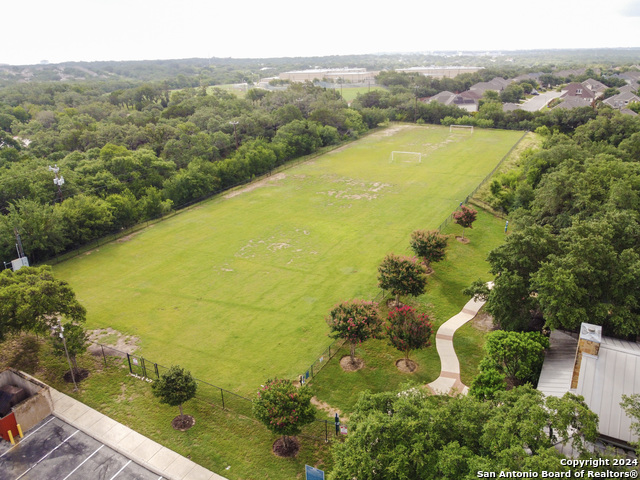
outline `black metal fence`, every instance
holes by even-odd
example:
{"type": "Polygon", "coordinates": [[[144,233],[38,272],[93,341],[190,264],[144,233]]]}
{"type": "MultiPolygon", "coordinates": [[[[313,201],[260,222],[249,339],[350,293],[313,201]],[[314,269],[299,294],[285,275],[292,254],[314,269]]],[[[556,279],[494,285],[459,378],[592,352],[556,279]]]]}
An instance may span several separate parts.
{"type": "MultiPolygon", "coordinates": [[[[152,382],[160,378],[169,368],[140,356],[120,351],[110,346],[98,343],[93,343],[90,349],[93,354],[102,358],[106,368],[111,364],[106,357],[117,357],[122,358],[129,370],[129,374],[147,382],[152,382]]],[[[251,399],[205,381],[195,378],[198,385],[195,400],[201,402],[224,409],[249,418],[253,418],[251,399]]],[[[316,419],[314,422],[304,427],[301,436],[328,442],[336,439],[334,420],[324,419],[316,419]]]]}

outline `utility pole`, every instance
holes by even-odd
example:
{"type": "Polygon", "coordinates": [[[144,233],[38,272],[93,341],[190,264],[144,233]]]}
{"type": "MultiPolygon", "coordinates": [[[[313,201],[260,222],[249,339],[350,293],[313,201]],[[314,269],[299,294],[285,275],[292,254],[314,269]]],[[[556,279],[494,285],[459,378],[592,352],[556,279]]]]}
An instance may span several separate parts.
{"type": "Polygon", "coordinates": [[[63,199],[63,195],[62,193],[61,186],[65,183],[64,179],[62,175],[58,175],[59,170],[60,170],[55,163],[54,167],[49,166],[48,169],[53,172],[54,172],[55,176],[53,180],[54,184],[58,186],[57,197],[58,201],[61,203],[63,199]]]}
{"type": "MultiPolygon", "coordinates": [[[[75,378],[74,372],[69,355],[67,347],[66,340],[63,333],[65,329],[61,323],[60,319],[58,319],[58,327],[60,331],[59,336],[63,341],[64,348],[70,369],[71,376],[74,386],[74,391],[78,390],[77,384],[75,378]]],[[[53,329],[55,333],[56,328],[54,325],[53,329]]]]}

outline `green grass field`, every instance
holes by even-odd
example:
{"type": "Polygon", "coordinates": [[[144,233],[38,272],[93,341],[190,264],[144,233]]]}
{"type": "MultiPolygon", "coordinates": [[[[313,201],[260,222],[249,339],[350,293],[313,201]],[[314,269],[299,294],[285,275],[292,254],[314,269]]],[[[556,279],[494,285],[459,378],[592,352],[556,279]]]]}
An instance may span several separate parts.
{"type": "Polygon", "coordinates": [[[139,338],[143,357],[165,365],[178,364],[191,370],[196,377],[242,394],[252,394],[261,382],[272,376],[297,377],[330,342],[324,317],[336,302],[356,297],[372,298],[377,294],[376,269],[387,252],[408,253],[409,232],[418,228],[436,228],[477,185],[521,136],[521,132],[476,129],[472,136],[465,132],[453,135],[441,127],[395,126],[266,180],[263,186],[228,198],[220,197],[133,235],[53,267],[57,276],[69,282],[88,311],[87,328],[110,327],[139,338]],[[423,163],[389,162],[392,150],[423,152],[423,163]]]}
{"type": "Polygon", "coordinates": [[[354,87],[348,87],[344,86],[341,90],[339,86],[337,86],[336,90],[341,92],[342,98],[348,102],[353,100],[360,94],[364,94],[370,91],[377,90],[385,90],[385,88],[380,86],[354,87]]]}

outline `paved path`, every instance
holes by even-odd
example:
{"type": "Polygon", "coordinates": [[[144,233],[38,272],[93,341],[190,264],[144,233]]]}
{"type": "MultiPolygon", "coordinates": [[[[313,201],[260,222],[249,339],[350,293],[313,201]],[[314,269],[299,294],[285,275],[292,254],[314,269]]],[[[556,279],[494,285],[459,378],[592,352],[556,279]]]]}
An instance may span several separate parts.
{"type": "MultiPolygon", "coordinates": [[[[454,394],[458,393],[465,394],[468,392],[468,387],[462,383],[460,376],[460,364],[453,345],[453,337],[456,330],[475,317],[485,302],[472,299],[463,307],[460,313],[452,317],[440,326],[436,334],[436,348],[441,361],[441,372],[439,377],[427,385],[435,394],[454,394]]],[[[489,283],[490,289],[493,283],[489,283]]]]}
{"type": "Polygon", "coordinates": [[[54,415],[70,425],[92,437],[144,467],[167,479],[176,480],[226,480],[225,478],[210,471],[188,459],[140,434],[76,400],[50,387],[54,415]]]}

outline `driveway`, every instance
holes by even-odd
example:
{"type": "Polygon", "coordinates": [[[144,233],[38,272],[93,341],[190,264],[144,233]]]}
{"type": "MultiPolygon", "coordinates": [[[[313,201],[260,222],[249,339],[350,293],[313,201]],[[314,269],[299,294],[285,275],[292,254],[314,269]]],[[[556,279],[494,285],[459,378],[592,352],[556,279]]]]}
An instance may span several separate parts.
{"type": "Polygon", "coordinates": [[[550,101],[561,96],[563,92],[552,91],[548,91],[530,99],[520,106],[521,109],[527,111],[532,112],[540,110],[546,106],[550,101]]]}

